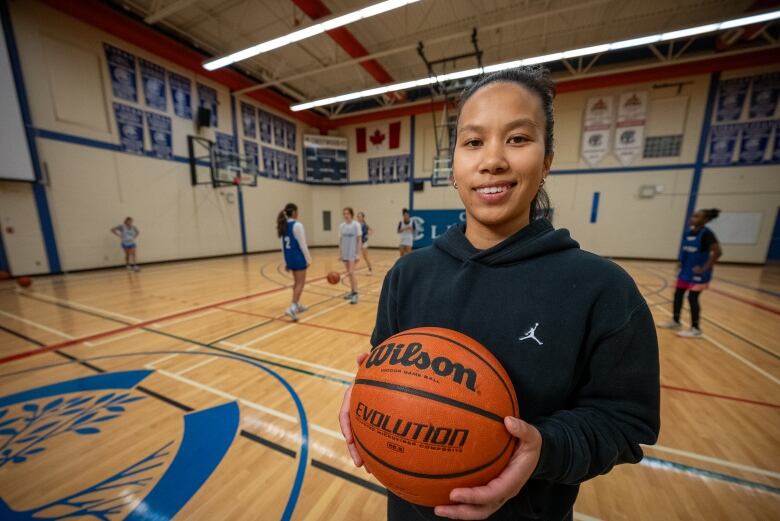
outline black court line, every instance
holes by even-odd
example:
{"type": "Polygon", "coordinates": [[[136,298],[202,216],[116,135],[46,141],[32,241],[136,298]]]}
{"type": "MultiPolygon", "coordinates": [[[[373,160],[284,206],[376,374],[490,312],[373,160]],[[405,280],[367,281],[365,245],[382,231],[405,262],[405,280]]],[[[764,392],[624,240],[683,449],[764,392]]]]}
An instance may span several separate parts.
{"type": "Polygon", "coordinates": [[[43,347],[45,344],[39,342],[23,334],[0,325],[0,329],[10,334],[28,342],[35,344],[40,347],[43,347]]]}
{"type": "MultiPolygon", "coordinates": [[[[370,481],[363,479],[341,470],[326,463],[312,458],[311,466],[374,492],[386,495],[386,489],[370,481]]],[[[294,459],[297,455],[297,452],[268,439],[242,429],[239,433],[240,436],[278,452],[294,459]]],[[[145,394],[185,412],[191,412],[195,409],[169,397],[140,385],[135,388],[145,394]]],[[[55,350],[54,353],[99,373],[105,373],[105,370],[70,354],[55,350]]],[[[44,343],[1,326],[0,328],[25,340],[37,346],[44,346],[44,343]]]]}
{"type": "MultiPolygon", "coordinates": [[[[240,355],[258,362],[329,381],[348,386],[351,382],[319,373],[278,362],[242,353],[240,355]]],[[[209,349],[211,349],[225,353],[236,354],[235,352],[218,346],[202,342],[159,330],[142,327],[139,330],[163,336],[209,349]]],[[[32,295],[23,295],[29,298],[52,305],[94,316],[125,325],[132,325],[132,324],[115,318],[102,315],[95,312],[79,309],[62,302],[53,302],[38,298],[32,295]]]]}

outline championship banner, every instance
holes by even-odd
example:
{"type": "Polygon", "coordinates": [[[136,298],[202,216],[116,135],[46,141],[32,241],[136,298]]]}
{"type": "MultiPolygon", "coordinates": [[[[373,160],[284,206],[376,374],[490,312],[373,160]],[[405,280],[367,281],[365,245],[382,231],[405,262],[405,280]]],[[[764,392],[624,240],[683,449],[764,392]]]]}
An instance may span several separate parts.
{"type": "Polygon", "coordinates": [[[273,115],[265,111],[258,109],[259,114],[260,138],[261,142],[270,144],[272,143],[273,121],[273,115]]]}
{"type": "Polygon", "coordinates": [[[199,99],[199,106],[210,109],[211,113],[211,119],[210,123],[212,127],[218,127],[217,102],[217,92],[214,88],[198,83],[197,87],[199,99]]]}
{"type": "Polygon", "coordinates": [[[749,105],[749,116],[751,119],[762,118],[770,118],[774,116],[780,91],[780,73],[774,73],[754,77],[753,82],[749,105]]]}
{"type": "Polygon", "coordinates": [[[150,140],[152,155],[157,158],[166,159],[173,159],[172,142],[172,125],[170,117],[165,116],[150,112],[146,112],[146,117],[150,140]]]}
{"type": "Polygon", "coordinates": [[[773,125],[772,122],[766,121],[761,122],[747,123],[742,125],[741,143],[740,147],[739,160],[739,164],[754,164],[762,162],[766,151],[773,125]]]}
{"type": "Polygon", "coordinates": [[[165,80],[165,68],[140,58],[140,65],[145,102],[148,107],[156,109],[163,112],[167,112],[167,102],[165,80]]]}
{"type": "Polygon", "coordinates": [[[775,134],[774,139],[771,159],[775,161],[780,161],[780,120],[774,122],[775,130],[775,134]]]}
{"type": "Polygon", "coordinates": [[[174,113],[181,118],[192,119],[191,84],[189,79],[176,73],[170,72],[169,77],[172,101],[174,109],[174,113]]]}
{"type": "Polygon", "coordinates": [[[259,164],[258,165],[258,160],[259,152],[258,145],[252,141],[244,140],[243,142],[244,150],[244,154],[249,160],[247,164],[245,165],[244,170],[247,173],[257,173],[259,164]]]}
{"type": "Polygon", "coordinates": [[[292,150],[296,150],[296,125],[293,123],[288,123],[287,126],[285,135],[286,139],[286,148],[292,150]]]}
{"type": "Polygon", "coordinates": [[[614,98],[610,96],[601,96],[588,99],[583,129],[582,146],[582,156],[588,164],[592,167],[599,163],[610,150],[610,133],[614,116],[614,98]]]}
{"type": "Polygon", "coordinates": [[[233,135],[215,131],[216,143],[216,148],[219,150],[228,152],[235,153],[237,148],[235,139],[233,135]]]}
{"type": "MultiPolygon", "coordinates": [[[[348,178],[347,160],[348,148],[348,142],[346,138],[339,137],[312,135],[303,135],[303,141],[304,161],[305,173],[304,177],[306,181],[317,182],[346,182],[348,178]]],[[[295,166],[295,176],[297,179],[297,156],[293,155],[295,166]]]]}
{"type": "Polygon", "coordinates": [[[262,152],[263,170],[266,176],[272,178],[276,178],[275,163],[275,150],[268,147],[262,147],[262,152]]]}
{"type": "Polygon", "coordinates": [[[121,151],[142,155],[144,155],[143,118],[143,113],[140,109],[114,102],[113,104],[120,142],[121,151]]]}
{"type": "Polygon", "coordinates": [[[618,108],[618,112],[614,145],[614,153],[623,166],[628,166],[642,153],[644,141],[644,130],[646,118],[648,93],[645,91],[624,93],[620,96],[618,108]]]}
{"type": "Polygon", "coordinates": [[[722,80],[719,85],[716,110],[716,119],[718,122],[729,121],[738,121],[741,116],[744,103],[750,84],[751,78],[748,77],[722,80]]]}
{"type": "Polygon", "coordinates": [[[277,116],[273,116],[273,125],[274,145],[281,147],[286,147],[286,120],[283,119],[277,116]]]}
{"type": "Polygon", "coordinates": [[[112,86],[112,92],[114,97],[134,102],[137,102],[137,96],[135,58],[132,54],[104,43],[103,46],[106,54],[112,86]]]}
{"type": "Polygon", "coordinates": [[[411,219],[415,224],[414,249],[431,245],[435,239],[442,235],[451,227],[465,222],[466,217],[464,209],[454,209],[450,210],[415,210],[411,212],[411,219]]]}
{"type": "Polygon", "coordinates": [[[716,125],[711,128],[709,148],[709,164],[731,164],[733,155],[736,145],[737,137],[739,133],[741,125],[735,124],[729,125],[716,125]]]}
{"type": "Polygon", "coordinates": [[[254,106],[244,102],[240,102],[241,111],[241,115],[243,131],[244,136],[250,138],[256,138],[256,110],[254,106]]]}

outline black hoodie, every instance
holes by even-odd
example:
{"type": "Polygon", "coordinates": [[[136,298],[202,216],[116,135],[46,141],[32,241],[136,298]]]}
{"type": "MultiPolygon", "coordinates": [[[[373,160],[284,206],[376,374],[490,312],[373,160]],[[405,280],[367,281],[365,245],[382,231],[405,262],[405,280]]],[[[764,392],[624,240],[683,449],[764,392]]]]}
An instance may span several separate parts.
{"type": "MultiPolygon", "coordinates": [[[[654,444],[659,431],[659,366],[656,334],[650,310],[630,276],[613,262],[582,250],[565,229],[555,230],[547,220],[537,220],[497,245],[480,252],[464,237],[465,225],[452,227],[431,246],[400,258],[385,277],[371,344],[375,347],[391,335],[414,327],[433,326],[455,329],[477,340],[493,352],[507,370],[516,389],[521,418],[537,427],[543,438],[542,454],[531,481],[489,519],[526,519],[555,520],[570,519],[580,482],[608,472],[617,463],[636,463],[643,457],[639,444],[654,444]]],[[[393,521],[436,518],[431,509],[413,506],[390,494],[387,517],[393,521]]]]}

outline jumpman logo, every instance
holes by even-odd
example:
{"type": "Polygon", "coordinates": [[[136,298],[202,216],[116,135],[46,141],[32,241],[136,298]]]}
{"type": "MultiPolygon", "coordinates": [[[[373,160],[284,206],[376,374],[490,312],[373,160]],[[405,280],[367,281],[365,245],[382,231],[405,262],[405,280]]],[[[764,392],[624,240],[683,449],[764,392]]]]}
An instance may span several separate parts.
{"type": "Polygon", "coordinates": [[[535,335],[535,332],[539,325],[538,321],[537,323],[526,332],[524,337],[520,337],[519,340],[521,341],[529,339],[532,339],[538,343],[538,345],[543,345],[543,341],[542,343],[535,335]]]}

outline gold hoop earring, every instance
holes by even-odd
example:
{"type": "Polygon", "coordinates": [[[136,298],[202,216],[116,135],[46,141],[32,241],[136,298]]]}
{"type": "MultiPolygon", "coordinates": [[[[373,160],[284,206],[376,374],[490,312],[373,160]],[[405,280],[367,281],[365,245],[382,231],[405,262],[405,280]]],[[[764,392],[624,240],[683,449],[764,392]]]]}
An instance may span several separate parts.
{"type": "Polygon", "coordinates": [[[458,189],[458,185],[456,181],[453,181],[453,188],[457,190],[458,189]]]}
{"type": "Polygon", "coordinates": [[[540,184],[540,188],[544,186],[546,181],[546,179],[543,179],[540,184]]]}

